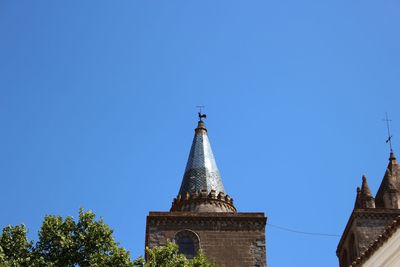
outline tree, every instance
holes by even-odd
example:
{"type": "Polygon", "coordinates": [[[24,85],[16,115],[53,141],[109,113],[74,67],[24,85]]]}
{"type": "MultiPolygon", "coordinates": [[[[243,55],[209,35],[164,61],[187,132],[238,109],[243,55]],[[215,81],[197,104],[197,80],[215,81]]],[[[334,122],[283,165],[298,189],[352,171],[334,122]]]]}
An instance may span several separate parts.
{"type": "Polygon", "coordinates": [[[105,266],[128,267],[133,266],[128,252],[124,249],[119,247],[112,235],[112,230],[104,223],[102,219],[96,220],[94,212],[88,211],[84,211],[81,209],[79,213],[79,218],[76,223],[73,218],[69,216],[64,219],[60,216],[46,216],[39,232],[39,240],[33,247],[33,242],[29,242],[26,236],[27,232],[25,225],[5,227],[0,238],[0,266],[22,266],[20,267],[63,266],[69,267],[76,266],[84,267],[91,266],[105,266]]]}
{"type": "Polygon", "coordinates": [[[169,242],[164,246],[156,247],[151,249],[146,247],[147,262],[142,259],[135,263],[139,266],[150,267],[160,267],[158,266],[167,267],[217,267],[214,261],[209,261],[204,255],[201,250],[198,253],[193,259],[187,259],[184,255],[179,252],[178,246],[175,243],[169,242]]]}
{"type": "Polygon", "coordinates": [[[176,244],[169,242],[165,247],[158,247],[151,249],[146,248],[147,262],[141,256],[134,261],[131,261],[129,253],[124,249],[120,247],[113,237],[113,232],[110,228],[102,219],[98,220],[93,212],[80,209],[77,223],[73,218],[69,216],[64,219],[60,216],[45,216],[43,223],[39,232],[39,237],[36,243],[28,240],[27,235],[27,229],[24,225],[10,226],[5,227],[0,237],[0,267],[57,267],[61,266],[70,267],[78,266],[83,267],[131,267],[135,266],[154,267],[215,267],[216,265],[212,262],[208,261],[201,251],[196,257],[190,260],[180,253],[176,244]]]}
{"type": "Polygon", "coordinates": [[[32,248],[32,244],[28,240],[26,236],[27,230],[24,225],[18,225],[14,227],[10,226],[6,226],[3,230],[3,232],[0,238],[0,266],[4,265],[8,266],[28,266],[30,252],[32,248]]]}

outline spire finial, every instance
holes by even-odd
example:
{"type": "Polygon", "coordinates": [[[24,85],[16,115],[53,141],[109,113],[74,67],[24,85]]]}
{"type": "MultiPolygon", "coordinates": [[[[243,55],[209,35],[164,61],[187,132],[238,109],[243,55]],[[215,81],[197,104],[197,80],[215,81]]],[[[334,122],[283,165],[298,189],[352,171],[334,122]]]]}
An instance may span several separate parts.
{"type": "Polygon", "coordinates": [[[199,120],[199,122],[203,122],[203,117],[205,120],[207,116],[205,116],[207,115],[202,113],[202,109],[206,107],[204,106],[196,106],[199,110],[198,114],[199,120]]]}
{"type": "Polygon", "coordinates": [[[387,111],[385,114],[386,116],[384,120],[385,121],[387,125],[388,137],[386,141],[386,143],[389,143],[390,150],[391,154],[393,152],[391,138],[392,140],[392,136],[390,130],[390,124],[391,120],[388,117],[387,111]]]}

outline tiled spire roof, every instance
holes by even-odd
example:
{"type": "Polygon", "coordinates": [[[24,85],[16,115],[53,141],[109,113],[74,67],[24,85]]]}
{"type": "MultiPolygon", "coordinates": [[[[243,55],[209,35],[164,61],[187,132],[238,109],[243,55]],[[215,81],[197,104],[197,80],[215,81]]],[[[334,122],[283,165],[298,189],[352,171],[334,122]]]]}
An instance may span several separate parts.
{"type": "Polygon", "coordinates": [[[173,201],[171,211],[202,212],[237,212],[233,204],[233,200],[229,195],[225,194],[220,173],[217,166],[208,137],[205,125],[202,119],[205,118],[205,114],[199,113],[199,121],[195,133],[181,185],[178,195],[173,201]]]}
{"type": "Polygon", "coordinates": [[[207,130],[203,121],[199,120],[197,128],[195,129],[195,133],[185,171],[179,193],[181,195],[185,195],[187,192],[191,194],[200,191],[205,190],[209,193],[213,190],[215,190],[217,194],[221,192],[224,193],[224,189],[221,178],[211,147],[209,139],[208,140],[207,130]]]}

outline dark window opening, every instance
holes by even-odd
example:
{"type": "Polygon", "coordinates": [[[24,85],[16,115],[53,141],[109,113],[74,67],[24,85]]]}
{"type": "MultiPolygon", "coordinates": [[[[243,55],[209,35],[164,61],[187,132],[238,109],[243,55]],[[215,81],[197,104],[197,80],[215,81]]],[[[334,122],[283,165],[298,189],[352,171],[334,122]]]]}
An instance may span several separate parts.
{"type": "Polygon", "coordinates": [[[355,236],[353,232],[350,237],[349,246],[349,251],[350,261],[354,261],[357,257],[356,245],[355,240],[355,236]]]}
{"type": "Polygon", "coordinates": [[[347,267],[349,266],[348,261],[347,250],[344,250],[344,251],[341,258],[341,262],[340,266],[343,267],[347,267]]]}
{"type": "Polygon", "coordinates": [[[178,239],[178,243],[179,251],[183,254],[188,258],[190,259],[194,257],[196,255],[195,246],[193,240],[189,237],[182,237],[178,239]]]}
{"type": "Polygon", "coordinates": [[[180,253],[184,254],[186,258],[191,259],[195,257],[200,247],[199,244],[199,239],[198,235],[194,232],[190,230],[183,230],[175,234],[175,242],[178,246],[179,250],[180,253]]]}

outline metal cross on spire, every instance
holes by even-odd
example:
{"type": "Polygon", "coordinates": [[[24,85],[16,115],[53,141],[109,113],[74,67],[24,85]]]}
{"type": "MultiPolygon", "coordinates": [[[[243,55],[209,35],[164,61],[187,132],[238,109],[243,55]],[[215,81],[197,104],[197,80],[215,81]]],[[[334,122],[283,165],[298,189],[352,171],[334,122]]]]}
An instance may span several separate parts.
{"type": "Polygon", "coordinates": [[[389,143],[390,148],[390,152],[393,152],[391,138],[392,140],[392,136],[390,130],[390,124],[391,120],[388,117],[387,111],[386,114],[385,112],[386,118],[383,120],[385,121],[387,125],[388,137],[386,141],[386,143],[389,143]]]}
{"type": "Polygon", "coordinates": [[[204,121],[201,119],[205,118],[204,119],[206,118],[206,114],[204,114],[202,113],[202,109],[206,107],[204,106],[196,106],[199,110],[198,114],[199,120],[200,122],[204,121]]]}

